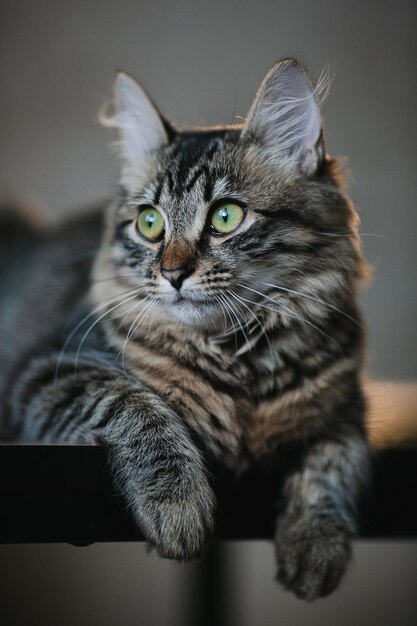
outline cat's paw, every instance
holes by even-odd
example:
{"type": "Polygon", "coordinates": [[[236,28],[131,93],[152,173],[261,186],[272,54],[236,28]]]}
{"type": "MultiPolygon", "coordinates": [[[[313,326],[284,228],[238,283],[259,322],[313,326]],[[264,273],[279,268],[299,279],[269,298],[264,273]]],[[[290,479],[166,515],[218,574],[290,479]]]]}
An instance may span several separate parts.
{"type": "Polygon", "coordinates": [[[296,596],[307,601],[311,601],[328,595],[336,589],[345,571],[351,556],[351,540],[349,534],[343,530],[330,518],[314,518],[300,517],[296,519],[287,519],[285,517],[279,521],[276,536],[276,552],[278,564],[277,578],[285,588],[295,593],[296,596]]]}
{"type": "Polygon", "coordinates": [[[212,533],[214,522],[214,495],[201,468],[182,467],[179,473],[167,472],[156,472],[154,478],[145,482],[149,484],[142,486],[140,497],[136,498],[134,513],[139,526],[145,537],[161,557],[181,561],[187,561],[200,557],[204,549],[208,538],[212,533]]]}

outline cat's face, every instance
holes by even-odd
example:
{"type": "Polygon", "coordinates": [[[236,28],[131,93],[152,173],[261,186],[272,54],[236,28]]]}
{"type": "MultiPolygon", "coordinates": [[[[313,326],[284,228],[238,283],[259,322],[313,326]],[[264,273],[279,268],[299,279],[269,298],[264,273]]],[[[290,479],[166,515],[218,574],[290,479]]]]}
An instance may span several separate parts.
{"type": "Polygon", "coordinates": [[[355,227],[354,212],[333,181],[330,160],[324,158],[320,120],[315,93],[303,71],[293,62],[286,62],[269,73],[263,83],[245,125],[225,128],[178,132],[169,129],[142,90],[127,75],[120,75],[116,86],[116,116],[113,122],[120,129],[123,164],[121,182],[124,193],[111,212],[106,241],[99,266],[112,274],[121,294],[127,287],[140,290],[121,309],[127,316],[132,309],[136,317],[148,308],[150,316],[165,317],[184,324],[215,328],[233,326],[271,317],[287,324],[299,316],[326,315],[336,304],[358,270],[358,250],[352,237],[355,227]],[[324,296],[331,309],[320,303],[324,296]]]}

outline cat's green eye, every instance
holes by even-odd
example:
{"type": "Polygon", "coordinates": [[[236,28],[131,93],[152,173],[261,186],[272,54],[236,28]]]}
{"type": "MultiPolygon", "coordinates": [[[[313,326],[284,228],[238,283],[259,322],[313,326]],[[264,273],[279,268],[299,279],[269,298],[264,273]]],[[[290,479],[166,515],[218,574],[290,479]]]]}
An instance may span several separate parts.
{"type": "Polygon", "coordinates": [[[244,211],[241,206],[231,202],[229,203],[225,202],[217,206],[213,212],[211,218],[211,226],[213,231],[217,234],[228,234],[237,228],[242,221],[245,215],[244,211]]]}
{"type": "Polygon", "coordinates": [[[160,239],[163,233],[165,224],[164,223],[164,219],[160,212],[153,207],[146,207],[141,210],[137,219],[137,228],[140,234],[147,239],[152,240],[156,240],[160,239]]]}

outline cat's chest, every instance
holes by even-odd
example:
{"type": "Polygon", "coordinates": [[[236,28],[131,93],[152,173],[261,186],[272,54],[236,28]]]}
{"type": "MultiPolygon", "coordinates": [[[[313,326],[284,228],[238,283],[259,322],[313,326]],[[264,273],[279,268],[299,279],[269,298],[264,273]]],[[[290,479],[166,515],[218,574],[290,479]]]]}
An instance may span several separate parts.
{"type": "Polygon", "coordinates": [[[216,353],[200,351],[190,362],[181,352],[173,353],[156,352],[143,344],[130,349],[127,355],[137,378],[174,409],[213,452],[231,466],[239,465],[247,454],[258,457],[266,454],[275,441],[300,427],[300,416],[295,408],[298,397],[293,392],[291,398],[281,391],[293,377],[287,368],[272,367],[272,363],[257,362],[252,356],[232,362],[216,353]]]}

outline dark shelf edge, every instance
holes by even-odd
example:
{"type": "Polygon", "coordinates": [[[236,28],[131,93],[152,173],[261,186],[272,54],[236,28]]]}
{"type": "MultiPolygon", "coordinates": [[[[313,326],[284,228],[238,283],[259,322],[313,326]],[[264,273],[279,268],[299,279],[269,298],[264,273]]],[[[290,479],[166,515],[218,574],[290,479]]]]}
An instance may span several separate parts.
{"type": "MultiPolygon", "coordinates": [[[[98,542],[142,541],[143,537],[130,521],[120,502],[114,495],[106,473],[103,450],[99,447],[79,446],[37,446],[0,445],[0,471],[2,478],[0,486],[1,505],[0,518],[0,543],[68,543],[76,545],[87,545],[98,542]]],[[[361,506],[360,537],[368,539],[417,539],[417,448],[404,449],[391,449],[375,456],[373,487],[364,497],[361,506]]],[[[275,513],[274,483],[272,479],[258,480],[257,475],[250,475],[241,481],[218,480],[215,487],[219,502],[215,539],[224,540],[270,539],[273,533],[275,513]]]]}

